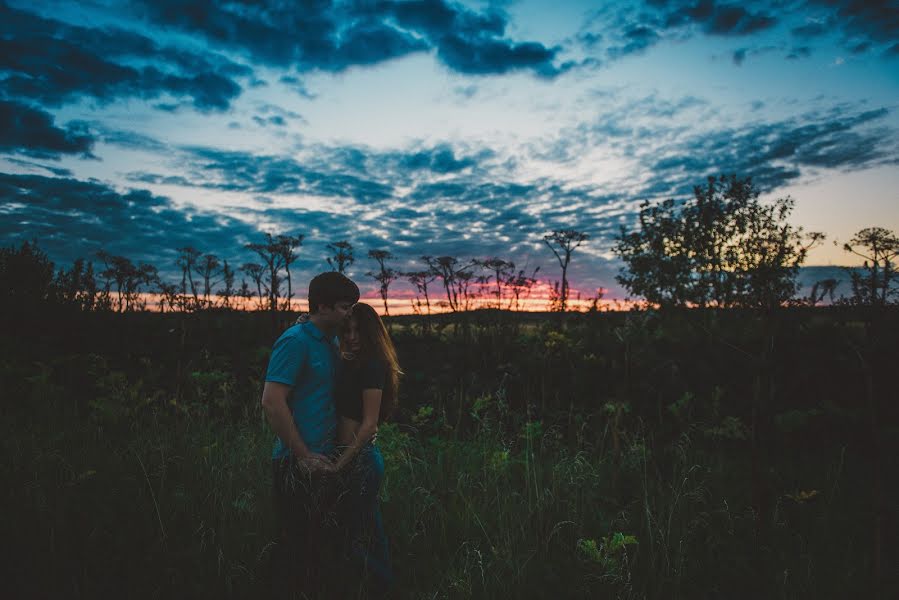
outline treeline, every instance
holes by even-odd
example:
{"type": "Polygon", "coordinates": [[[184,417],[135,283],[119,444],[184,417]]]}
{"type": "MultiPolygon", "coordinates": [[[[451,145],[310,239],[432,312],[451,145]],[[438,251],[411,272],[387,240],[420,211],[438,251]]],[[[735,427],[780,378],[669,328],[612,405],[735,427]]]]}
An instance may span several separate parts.
{"type": "MultiPolygon", "coordinates": [[[[865,261],[860,269],[846,269],[852,296],[835,298],[838,280],[826,279],[815,283],[806,297],[798,298],[798,273],[810,249],[825,241],[825,233],[804,231],[787,223],[794,204],[789,197],[762,204],[752,178],[710,177],[704,185],[696,186],[691,200],[641,204],[636,228],[621,227],[612,249],[625,265],[616,279],[633,296],[657,307],[772,308],[795,302],[813,306],[823,301],[882,306],[897,302],[895,259],[899,252],[899,238],[894,232],[878,227],[862,229],[842,248],[865,261]]],[[[291,271],[305,239],[304,235],[265,235],[261,241],[244,245],[258,260],[234,266],[225,259],[191,246],[177,248],[176,266],[181,280],[165,281],[156,266],[100,251],[94,261],[81,258],[59,271],[34,241],[0,250],[0,277],[9,307],[43,300],[63,303],[87,311],[127,312],[147,309],[147,294],[157,294],[157,310],[185,312],[213,309],[253,308],[274,313],[290,310],[295,293],[291,271]]],[[[364,274],[376,282],[386,315],[391,286],[401,279],[413,288],[412,309],[416,314],[430,314],[433,307],[456,312],[487,306],[507,310],[522,310],[538,281],[539,268],[517,267],[513,261],[498,257],[464,259],[454,256],[419,256],[417,269],[402,271],[393,267],[398,257],[385,248],[372,248],[365,253],[373,268],[364,274]]],[[[575,250],[590,239],[587,233],[571,228],[554,230],[541,238],[558,263],[561,278],[542,281],[549,287],[548,309],[565,312],[570,306],[569,270],[575,250]]],[[[356,260],[356,250],[348,240],[327,243],[327,268],[344,273],[356,260]]],[[[590,306],[595,310],[604,290],[597,290],[590,306]]]]}

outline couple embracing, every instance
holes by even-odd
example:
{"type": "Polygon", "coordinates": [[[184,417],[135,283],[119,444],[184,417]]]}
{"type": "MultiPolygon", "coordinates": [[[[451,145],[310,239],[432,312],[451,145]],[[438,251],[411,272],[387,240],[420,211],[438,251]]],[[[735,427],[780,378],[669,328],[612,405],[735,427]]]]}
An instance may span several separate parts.
{"type": "Polygon", "coordinates": [[[396,402],[399,369],[395,351],[383,322],[371,306],[359,302],[358,286],[339,272],[325,272],[312,279],[308,290],[309,316],[304,315],[276,340],[268,365],[262,399],[265,416],[277,436],[272,456],[274,506],[280,530],[274,566],[278,592],[289,597],[383,597],[388,591],[392,577],[387,544],[380,513],[378,493],[384,471],[384,462],[375,440],[378,426],[390,413],[396,402]]]}

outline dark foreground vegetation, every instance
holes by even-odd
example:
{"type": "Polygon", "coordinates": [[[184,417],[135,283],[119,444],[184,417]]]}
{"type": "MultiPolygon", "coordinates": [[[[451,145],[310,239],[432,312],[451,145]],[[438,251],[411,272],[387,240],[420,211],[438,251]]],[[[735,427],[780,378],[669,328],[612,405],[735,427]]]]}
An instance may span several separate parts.
{"type": "MultiPolygon", "coordinates": [[[[397,418],[379,434],[387,465],[383,502],[401,598],[615,597],[626,598],[892,598],[898,595],[896,537],[899,406],[895,376],[899,315],[894,307],[796,307],[765,313],[731,310],[526,315],[495,312],[460,313],[424,329],[423,317],[396,317],[390,322],[405,372],[397,418]]],[[[38,307],[5,316],[0,376],[3,395],[2,529],[4,586],[14,597],[266,597],[274,533],[269,501],[271,435],[258,408],[263,374],[273,336],[265,313],[93,313],[38,307]]]]}

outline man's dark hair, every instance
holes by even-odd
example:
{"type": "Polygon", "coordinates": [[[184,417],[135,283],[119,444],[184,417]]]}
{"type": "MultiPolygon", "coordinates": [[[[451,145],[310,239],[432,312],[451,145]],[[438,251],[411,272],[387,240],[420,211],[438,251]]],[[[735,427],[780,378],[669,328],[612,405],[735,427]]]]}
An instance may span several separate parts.
{"type": "Polygon", "coordinates": [[[359,301],[360,293],[359,288],[351,279],[336,271],[320,273],[310,281],[308,291],[309,313],[315,314],[320,306],[333,306],[337,303],[344,302],[354,304],[359,301]]]}

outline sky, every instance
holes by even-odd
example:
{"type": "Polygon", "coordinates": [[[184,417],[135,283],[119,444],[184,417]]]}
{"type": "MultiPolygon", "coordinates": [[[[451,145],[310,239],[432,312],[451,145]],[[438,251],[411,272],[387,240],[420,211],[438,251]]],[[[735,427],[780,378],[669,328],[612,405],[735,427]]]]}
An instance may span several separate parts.
{"type": "MultiPolygon", "coordinates": [[[[245,244],[262,241],[264,233],[304,235],[292,279],[303,282],[328,267],[326,244],[345,239],[355,247],[356,261],[349,271],[368,297],[375,294],[368,249],[389,250],[399,271],[421,270],[421,255],[508,259],[548,280],[560,278],[559,266],[541,238],[552,230],[574,228],[590,237],[572,256],[571,287],[586,298],[602,287],[608,298],[625,298],[614,277],[622,266],[611,250],[620,227],[634,227],[641,202],[686,197],[711,174],[751,176],[766,199],[794,198],[793,225],[828,234],[827,242],[811,251],[802,278],[806,283],[858,262],[841,248],[857,230],[874,225],[899,230],[899,1],[813,0],[742,2],[647,0],[642,2],[381,0],[352,1],[83,0],[76,2],[32,1],[0,3],[0,239],[5,247],[33,238],[59,266],[104,251],[156,265],[165,278],[178,280],[177,249],[189,245],[238,265],[255,260],[245,244]]],[[[401,280],[391,287],[401,297],[412,290],[401,280]]]]}

